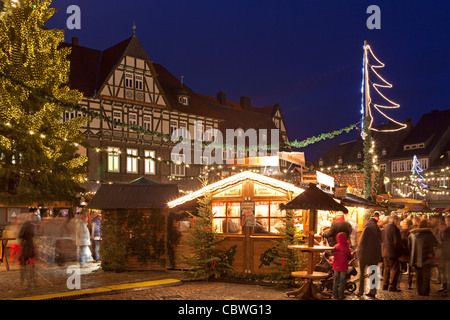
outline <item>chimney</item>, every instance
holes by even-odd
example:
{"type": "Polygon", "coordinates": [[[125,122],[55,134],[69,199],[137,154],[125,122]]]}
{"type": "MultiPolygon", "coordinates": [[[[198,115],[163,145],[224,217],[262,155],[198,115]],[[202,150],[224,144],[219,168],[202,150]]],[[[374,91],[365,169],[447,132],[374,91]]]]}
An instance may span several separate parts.
{"type": "Polygon", "coordinates": [[[226,93],[222,91],[219,91],[216,96],[218,101],[219,101],[220,104],[225,105],[226,103],[226,93]]]}
{"type": "Polygon", "coordinates": [[[79,41],[78,37],[72,37],[72,45],[78,45],[79,41]]]}
{"type": "Polygon", "coordinates": [[[240,103],[242,108],[246,110],[249,110],[251,105],[251,101],[250,97],[243,96],[241,97],[240,98],[240,103]]]}

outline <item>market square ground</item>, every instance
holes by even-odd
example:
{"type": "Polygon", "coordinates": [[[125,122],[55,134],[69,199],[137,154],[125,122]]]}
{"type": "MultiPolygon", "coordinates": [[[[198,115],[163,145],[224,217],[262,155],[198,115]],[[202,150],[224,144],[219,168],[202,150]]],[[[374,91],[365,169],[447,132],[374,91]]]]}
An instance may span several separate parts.
{"type": "MultiPolygon", "coordinates": [[[[4,264],[0,264],[0,300],[7,300],[22,299],[29,300],[33,299],[42,300],[58,299],[83,300],[235,300],[273,300],[294,301],[298,299],[286,296],[287,288],[278,288],[274,286],[249,283],[216,281],[207,282],[199,281],[186,281],[182,271],[169,270],[165,271],[131,271],[119,273],[106,272],[101,269],[98,263],[88,263],[89,268],[81,269],[81,290],[70,290],[67,286],[68,273],[67,268],[69,264],[61,267],[51,266],[44,263],[38,263],[35,268],[35,286],[30,286],[27,282],[22,283],[20,277],[20,267],[13,262],[10,271],[7,271],[4,264]]],[[[437,292],[441,285],[436,283],[436,273],[433,273],[431,284],[431,292],[429,297],[418,296],[414,283],[409,290],[405,274],[401,276],[399,287],[402,292],[391,292],[379,290],[377,300],[450,300],[437,292]]],[[[353,294],[346,295],[346,300],[373,300],[366,297],[359,298],[353,294]]]]}

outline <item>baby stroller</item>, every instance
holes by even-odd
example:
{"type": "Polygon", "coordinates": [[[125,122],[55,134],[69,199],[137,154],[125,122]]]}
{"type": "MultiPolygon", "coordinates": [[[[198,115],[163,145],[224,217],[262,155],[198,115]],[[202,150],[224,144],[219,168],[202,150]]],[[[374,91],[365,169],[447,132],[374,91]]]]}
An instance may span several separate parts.
{"type": "MultiPolygon", "coordinates": [[[[330,263],[329,259],[332,255],[331,251],[326,251],[321,255],[321,259],[315,267],[315,271],[327,273],[328,277],[321,279],[318,284],[320,291],[328,290],[331,291],[333,290],[334,277],[334,273],[331,262],[330,263]]],[[[356,290],[357,286],[355,281],[351,281],[350,278],[357,275],[358,273],[356,269],[353,264],[357,258],[353,258],[353,259],[349,261],[349,267],[346,274],[346,279],[347,279],[345,288],[348,292],[352,293],[356,290]]]]}

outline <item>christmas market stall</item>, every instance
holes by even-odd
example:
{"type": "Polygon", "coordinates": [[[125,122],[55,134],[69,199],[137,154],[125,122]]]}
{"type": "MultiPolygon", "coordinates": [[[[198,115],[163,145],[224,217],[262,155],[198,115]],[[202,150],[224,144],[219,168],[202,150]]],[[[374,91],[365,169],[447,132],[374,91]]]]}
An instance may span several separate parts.
{"type": "Polygon", "coordinates": [[[101,210],[102,216],[102,241],[101,245],[102,267],[105,270],[121,271],[126,270],[165,270],[167,266],[168,254],[166,239],[172,224],[168,224],[169,209],[167,205],[169,201],[176,199],[179,195],[177,184],[164,184],[148,183],[141,180],[134,183],[126,184],[102,184],[88,204],[86,208],[90,210],[101,210]]]}
{"type": "MultiPolygon", "coordinates": [[[[209,194],[211,198],[211,207],[212,221],[211,226],[215,233],[224,238],[218,246],[224,249],[235,248],[235,252],[232,267],[236,273],[255,274],[263,274],[268,272],[267,267],[261,263],[262,255],[273,247],[276,240],[281,238],[280,230],[283,226],[283,219],[286,215],[285,210],[280,210],[279,205],[287,202],[304,191],[304,189],[283,181],[249,171],[245,171],[205,186],[201,189],[169,202],[171,214],[181,215],[187,212],[192,214],[176,220],[176,224],[181,235],[174,256],[174,268],[186,268],[184,256],[188,254],[192,248],[188,247],[184,241],[192,231],[196,220],[198,200],[209,194]]],[[[301,212],[297,219],[302,220],[301,212]]]]}

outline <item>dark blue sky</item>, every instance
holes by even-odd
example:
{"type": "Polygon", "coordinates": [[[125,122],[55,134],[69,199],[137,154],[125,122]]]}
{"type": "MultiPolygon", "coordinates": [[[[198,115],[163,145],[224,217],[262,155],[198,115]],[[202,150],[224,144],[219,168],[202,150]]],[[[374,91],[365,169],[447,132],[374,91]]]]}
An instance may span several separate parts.
{"type": "MultiPolygon", "coordinates": [[[[66,28],[67,6],[74,4],[81,8],[81,30],[66,30],[66,41],[75,36],[79,38],[80,45],[103,50],[131,36],[133,20],[137,27],[136,34],[152,60],[163,65],[178,78],[183,74],[186,85],[198,93],[214,96],[220,90],[226,91],[228,99],[238,101],[240,96],[250,96],[253,105],[262,107],[279,103],[283,111],[290,137],[298,140],[345,127],[360,120],[362,56],[364,39],[368,41],[377,56],[387,66],[378,72],[394,87],[383,91],[387,97],[400,104],[400,108],[389,115],[401,122],[410,117],[416,124],[421,115],[432,110],[444,110],[450,108],[450,0],[421,1],[411,0],[368,1],[362,0],[139,0],[120,1],[116,0],[53,0],[52,6],[60,10],[48,23],[49,27],[66,28]],[[381,30],[369,30],[366,25],[368,5],[377,4],[381,10],[381,30]]],[[[325,152],[336,141],[329,140],[304,149],[307,159],[314,158],[317,153],[325,152]]],[[[357,132],[345,134],[344,140],[352,140],[357,132]]]]}

